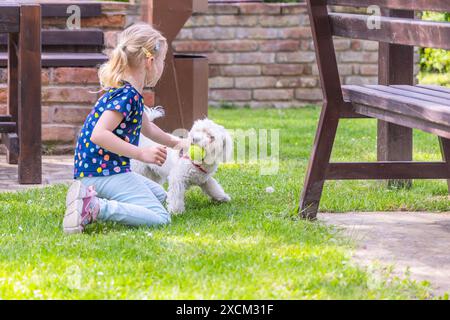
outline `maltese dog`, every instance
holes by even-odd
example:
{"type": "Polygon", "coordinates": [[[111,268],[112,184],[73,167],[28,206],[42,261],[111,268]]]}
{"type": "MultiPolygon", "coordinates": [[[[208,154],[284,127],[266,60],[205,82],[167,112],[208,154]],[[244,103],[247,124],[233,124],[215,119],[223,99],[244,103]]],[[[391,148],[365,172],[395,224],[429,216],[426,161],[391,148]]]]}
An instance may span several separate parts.
{"type": "MultiPolygon", "coordinates": [[[[200,187],[204,193],[216,201],[223,202],[228,202],[232,199],[225,192],[221,186],[213,177],[220,163],[228,161],[232,155],[233,142],[230,135],[224,127],[217,124],[209,119],[196,120],[187,138],[191,145],[189,148],[168,149],[166,162],[161,166],[154,164],[143,163],[136,160],[132,160],[131,165],[133,171],[146,177],[162,185],[167,181],[168,183],[167,206],[169,213],[174,214],[184,213],[185,207],[185,193],[189,187],[196,185],[200,187]]],[[[151,121],[164,116],[164,110],[159,107],[155,108],[145,109],[148,117],[151,121]]],[[[156,146],[158,144],[141,134],[140,139],[140,146],[156,146]]]]}

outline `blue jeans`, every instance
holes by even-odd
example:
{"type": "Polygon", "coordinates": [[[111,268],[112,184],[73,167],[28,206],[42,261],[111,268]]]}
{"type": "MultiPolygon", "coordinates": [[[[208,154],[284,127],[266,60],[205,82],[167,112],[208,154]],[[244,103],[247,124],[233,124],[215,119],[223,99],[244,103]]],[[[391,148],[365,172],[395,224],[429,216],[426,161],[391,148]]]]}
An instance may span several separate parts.
{"type": "Polygon", "coordinates": [[[151,226],[167,224],[171,221],[170,215],[163,205],[166,199],[166,193],[162,186],[142,176],[132,172],[103,177],[87,177],[80,179],[84,186],[94,186],[100,200],[100,212],[97,219],[100,221],[112,221],[132,226],[151,226]]]}

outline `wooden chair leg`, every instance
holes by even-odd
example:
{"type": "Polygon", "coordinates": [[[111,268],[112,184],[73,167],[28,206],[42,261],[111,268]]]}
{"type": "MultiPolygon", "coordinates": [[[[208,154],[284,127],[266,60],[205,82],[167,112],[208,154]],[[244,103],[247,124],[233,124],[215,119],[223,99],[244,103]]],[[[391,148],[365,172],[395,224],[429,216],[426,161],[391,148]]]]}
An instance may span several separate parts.
{"type": "Polygon", "coordinates": [[[19,152],[19,141],[18,137],[16,133],[4,133],[6,134],[2,134],[2,142],[6,147],[7,151],[6,158],[8,163],[11,164],[18,164],[19,152]]]}
{"type": "Polygon", "coordinates": [[[18,58],[19,70],[18,74],[19,84],[18,125],[19,147],[20,152],[19,157],[19,183],[24,184],[42,184],[41,125],[41,10],[39,5],[21,5],[20,32],[18,46],[18,58]]]}
{"type": "MultiPolygon", "coordinates": [[[[440,146],[443,159],[446,162],[448,166],[448,170],[450,171],[450,140],[445,138],[439,137],[440,146]]],[[[447,180],[447,181],[449,192],[450,195],[450,180],[447,180]]]]}
{"type": "Polygon", "coordinates": [[[303,218],[311,220],[316,219],[323,188],[334,142],[339,120],[339,107],[335,106],[325,105],[322,111],[317,131],[312,153],[309,164],[301,197],[299,209],[299,213],[303,218]]]}
{"type": "MultiPolygon", "coordinates": [[[[404,127],[398,125],[382,121],[378,121],[378,136],[377,143],[378,153],[377,155],[378,161],[412,161],[413,157],[413,129],[404,127]]],[[[408,179],[401,179],[399,180],[387,180],[388,187],[393,188],[401,188],[408,189],[412,187],[412,180],[408,179]]]]}

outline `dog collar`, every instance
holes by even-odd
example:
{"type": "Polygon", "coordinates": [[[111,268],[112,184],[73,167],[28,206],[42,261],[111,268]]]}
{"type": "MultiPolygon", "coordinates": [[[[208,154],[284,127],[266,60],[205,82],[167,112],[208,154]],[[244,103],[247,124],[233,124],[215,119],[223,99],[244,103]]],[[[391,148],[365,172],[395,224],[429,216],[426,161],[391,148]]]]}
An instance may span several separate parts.
{"type": "Polygon", "coordinates": [[[184,154],[183,149],[181,149],[179,154],[180,158],[182,158],[190,160],[193,166],[197,168],[200,171],[205,174],[209,173],[202,167],[203,166],[197,164],[190,158],[188,154],[184,154]]]}

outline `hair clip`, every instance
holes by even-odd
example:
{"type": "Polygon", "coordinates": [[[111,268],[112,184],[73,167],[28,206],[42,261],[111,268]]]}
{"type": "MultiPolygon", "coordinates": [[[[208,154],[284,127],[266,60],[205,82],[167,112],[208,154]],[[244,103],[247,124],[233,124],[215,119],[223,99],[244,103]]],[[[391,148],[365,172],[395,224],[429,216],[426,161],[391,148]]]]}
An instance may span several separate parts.
{"type": "Polygon", "coordinates": [[[161,42],[159,41],[157,41],[155,45],[155,49],[154,47],[155,52],[159,52],[161,48],[161,42]]]}
{"type": "Polygon", "coordinates": [[[142,47],[142,49],[147,58],[151,58],[154,56],[144,47],[142,47]]]}

